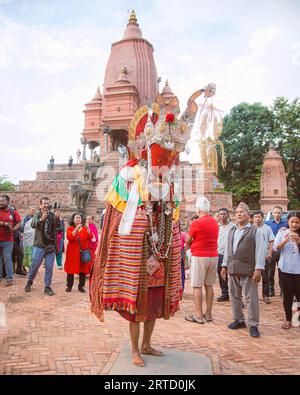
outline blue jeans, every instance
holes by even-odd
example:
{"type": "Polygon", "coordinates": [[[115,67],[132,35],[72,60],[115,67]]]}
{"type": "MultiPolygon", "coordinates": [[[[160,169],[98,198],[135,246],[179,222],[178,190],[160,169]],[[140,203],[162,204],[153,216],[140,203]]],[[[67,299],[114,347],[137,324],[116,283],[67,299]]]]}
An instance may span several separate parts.
{"type": "Polygon", "coordinates": [[[5,265],[6,275],[6,279],[8,280],[12,280],[13,278],[13,264],[12,260],[13,242],[8,242],[0,241],[0,278],[2,278],[2,258],[3,260],[5,265]]]}
{"type": "Polygon", "coordinates": [[[45,258],[45,273],[44,280],[45,286],[50,286],[51,284],[53,272],[55,257],[55,252],[45,255],[45,249],[38,247],[33,247],[32,258],[32,262],[29,273],[28,278],[28,282],[32,284],[32,283],[38,272],[38,270],[42,263],[44,256],[45,258]]]}

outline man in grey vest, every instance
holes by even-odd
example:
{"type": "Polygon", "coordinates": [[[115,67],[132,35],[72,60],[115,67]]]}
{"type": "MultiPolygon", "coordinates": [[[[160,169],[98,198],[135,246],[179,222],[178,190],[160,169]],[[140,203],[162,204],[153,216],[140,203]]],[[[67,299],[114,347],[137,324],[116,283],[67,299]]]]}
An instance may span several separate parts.
{"type": "Polygon", "coordinates": [[[257,232],[257,227],[249,223],[250,217],[249,207],[245,203],[240,203],[236,210],[236,223],[229,231],[227,244],[225,250],[222,266],[221,276],[226,279],[229,274],[229,289],[234,321],[227,327],[233,330],[246,327],[245,319],[242,307],[242,292],[248,307],[248,318],[250,329],[250,335],[253,337],[259,337],[259,332],[258,328],[259,320],[259,309],[258,284],[261,279],[261,274],[265,264],[265,255],[264,240],[261,232],[257,232]]]}

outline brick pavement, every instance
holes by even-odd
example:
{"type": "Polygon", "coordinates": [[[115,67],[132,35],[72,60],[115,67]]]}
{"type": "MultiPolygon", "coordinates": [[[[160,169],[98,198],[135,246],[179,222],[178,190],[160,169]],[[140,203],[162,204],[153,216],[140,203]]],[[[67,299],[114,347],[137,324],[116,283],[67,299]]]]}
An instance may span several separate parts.
{"type": "MultiPolygon", "coordinates": [[[[7,326],[0,328],[0,374],[68,375],[73,374],[107,374],[110,370],[124,345],[129,342],[128,325],[117,313],[111,312],[105,314],[105,323],[99,322],[89,311],[89,303],[88,294],[78,293],[76,285],[70,294],[65,293],[65,273],[56,269],[54,273],[53,288],[56,293],[52,298],[43,294],[43,272],[39,273],[32,292],[28,294],[23,291],[26,279],[16,276],[14,286],[6,289],[4,280],[0,284],[0,302],[6,304],[7,318],[7,326]]],[[[272,298],[273,303],[269,305],[261,304],[261,339],[254,339],[249,336],[247,328],[234,332],[225,327],[232,319],[229,303],[214,303],[214,322],[201,325],[187,322],[183,319],[185,314],[192,312],[193,306],[191,291],[187,281],[187,289],[179,312],[170,321],[158,320],[153,337],[153,344],[166,348],[175,348],[180,350],[198,352],[211,358],[215,374],[227,375],[234,374],[300,374],[300,328],[293,328],[289,331],[285,331],[280,328],[284,315],[280,297],[272,298]]]]}

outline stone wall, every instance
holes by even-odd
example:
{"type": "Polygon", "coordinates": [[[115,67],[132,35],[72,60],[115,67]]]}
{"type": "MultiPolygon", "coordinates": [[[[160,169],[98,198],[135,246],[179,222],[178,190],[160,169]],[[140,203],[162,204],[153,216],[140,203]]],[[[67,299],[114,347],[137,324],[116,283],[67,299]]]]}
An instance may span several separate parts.
{"type": "Polygon", "coordinates": [[[37,172],[36,175],[36,180],[73,180],[78,180],[83,179],[83,174],[82,170],[71,170],[73,171],[65,170],[56,171],[52,170],[54,171],[42,172],[37,172]]]}
{"type": "MultiPolygon", "coordinates": [[[[82,181],[84,165],[77,165],[71,170],[65,165],[56,165],[53,170],[41,172],[37,172],[37,176],[35,181],[21,181],[18,187],[18,190],[9,194],[12,204],[16,206],[21,215],[25,214],[31,206],[39,207],[39,202],[41,197],[48,196],[52,205],[55,201],[60,204],[63,216],[67,219],[72,213],[77,211],[76,207],[72,207],[72,200],[69,188],[71,184],[77,181],[82,181]]],[[[214,189],[222,187],[214,173],[202,171],[201,165],[197,164],[190,165],[187,161],[180,164],[182,177],[181,181],[180,207],[182,228],[185,229],[190,223],[190,218],[195,212],[195,208],[196,198],[204,193],[210,201],[212,214],[216,212],[222,207],[226,207],[232,213],[232,194],[227,192],[218,192],[214,189]]],[[[97,199],[96,189],[91,185],[91,194],[87,206],[84,211],[86,215],[94,215],[99,219],[101,209],[99,208],[104,207],[104,202],[97,199]]],[[[118,153],[113,153],[106,163],[113,168],[118,167],[118,153]]],[[[98,180],[98,184],[103,181],[98,180]]]]}
{"type": "Polygon", "coordinates": [[[57,180],[49,181],[44,180],[46,181],[20,181],[19,188],[19,192],[33,192],[42,193],[43,195],[51,193],[69,193],[69,187],[70,183],[74,183],[76,181],[74,180],[69,181],[71,180],[65,181],[67,180],[57,180]]]}
{"type": "MultiPolygon", "coordinates": [[[[209,199],[211,206],[211,213],[213,214],[217,213],[219,209],[224,207],[228,209],[230,213],[233,213],[232,198],[232,194],[228,192],[212,192],[204,194],[209,199]]],[[[195,206],[197,197],[195,194],[193,198],[188,202],[181,202],[180,207],[180,216],[181,227],[184,231],[189,227],[191,220],[192,215],[196,214],[195,206]]]]}
{"type": "Polygon", "coordinates": [[[45,193],[45,191],[35,192],[30,192],[18,191],[14,192],[10,192],[6,193],[10,196],[11,204],[15,206],[22,216],[32,206],[39,207],[40,203],[40,198],[44,196],[48,196],[52,205],[55,202],[59,202],[61,206],[69,207],[71,204],[71,200],[70,196],[65,193],[45,193]]]}

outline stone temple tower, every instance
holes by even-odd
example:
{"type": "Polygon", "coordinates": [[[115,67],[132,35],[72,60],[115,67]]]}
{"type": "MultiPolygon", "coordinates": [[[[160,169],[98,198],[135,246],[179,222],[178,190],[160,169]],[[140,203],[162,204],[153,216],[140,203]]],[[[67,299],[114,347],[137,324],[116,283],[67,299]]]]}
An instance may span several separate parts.
{"type": "Polygon", "coordinates": [[[132,11],[122,39],[112,44],[109,59],[106,68],[102,95],[98,89],[92,101],[86,104],[85,117],[85,127],[83,133],[83,140],[85,145],[88,144],[91,150],[100,145],[104,155],[106,150],[109,152],[116,151],[119,144],[127,145],[128,137],[128,128],[130,121],[137,109],[141,106],[154,101],[158,92],[158,80],[156,67],[153,54],[154,50],[152,44],[144,38],[137,22],[136,13],[132,11]]]}
{"type": "Polygon", "coordinates": [[[289,201],[287,195],[287,182],[285,170],[283,165],[282,158],[276,151],[273,147],[270,147],[269,151],[265,154],[264,159],[261,178],[261,196],[260,203],[262,211],[265,213],[270,210],[277,205],[282,207],[285,212],[287,210],[287,206],[289,201]]]}

